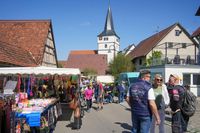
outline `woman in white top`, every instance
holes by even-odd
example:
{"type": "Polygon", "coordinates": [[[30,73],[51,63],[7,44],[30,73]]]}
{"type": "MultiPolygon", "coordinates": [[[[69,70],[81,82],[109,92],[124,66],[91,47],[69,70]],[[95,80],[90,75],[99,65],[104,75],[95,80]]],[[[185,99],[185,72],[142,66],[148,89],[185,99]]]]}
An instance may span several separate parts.
{"type": "MultiPolygon", "coordinates": [[[[154,77],[153,86],[153,88],[155,96],[155,100],[157,107],[160,117],[161,123],[160,121],[159,129],[159,133],[164,133],[165,131],[164,127],[165,115],[165,111],[166,105],[168,105],[170,101],[166,85],[164,83],[163,85],[163,80],[161,75],[160,74],[156,74],[154,77]]],[[[150,131],[150,133],[155,133],[155,119],[154,116],[152,119],[152,123],[150,131]]]]}

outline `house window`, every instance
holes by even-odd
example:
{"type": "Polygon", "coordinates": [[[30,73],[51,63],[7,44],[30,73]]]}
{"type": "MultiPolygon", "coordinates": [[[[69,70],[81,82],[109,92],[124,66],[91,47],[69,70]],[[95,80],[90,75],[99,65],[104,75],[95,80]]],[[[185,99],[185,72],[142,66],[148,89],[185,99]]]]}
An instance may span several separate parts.
{"type": "Polygon", "coordinates": [[[186,43],[182,43],[182,48],[186,48],[186,43]]]}
{"type": "Polygon", "coordinates": [[[108,41],[108,37],[104,37],[104,41],[108,41]]]}
{"type": "Polygon", "coordinates": [[[186,85],[190,85],[191,84],[190,77],[191,77],[190,74],[183,74],[183,84],[186,85]]]}
{"type": "Polygon", "coordinates": [[[168,48],[173,48],[173,43],[171,42],[168,43],[168,48]]]}
{"type": "Polygon", "coordinates": [[[199,83],[200,79],[200,74],[193,74],[193,85],[200,85],[200,81],[199,83]]]}
{"type": "Polygon", "coordinates": [[[142,65],[142,59],[139,59],[139,65],[142,65]]]}
{"type": "Polygon", "coordinates": [[[102,37],[99,37],[99,40],[102,40],[102,37]]]}
{"type": "Polygon", "coordinates": [[[107,44],[105,44],[105,48],[107,48],[107,44]]]}
{"type": "Polygon", "coordinates": [[[175,36],[179,36],[180,35],[182,31],[180,30],[175,30],[175,36]]]}

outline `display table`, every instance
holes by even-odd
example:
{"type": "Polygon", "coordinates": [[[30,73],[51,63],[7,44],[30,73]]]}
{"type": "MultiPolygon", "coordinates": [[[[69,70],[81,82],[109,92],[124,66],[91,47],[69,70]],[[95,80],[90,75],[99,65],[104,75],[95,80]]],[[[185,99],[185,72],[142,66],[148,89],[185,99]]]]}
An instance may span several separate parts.
{"type": "MultiPolygon", "coordinates": [[[[49,115],[49,111],[54,114],[56,118],[62,114],[61,109],[59,109],[60,105],[59,100],[54,98],[50,98],[52,99],[33,99],[28,102],[28,107],[23,107],[22,106],[24,105],[20,105],[22,108],[17,108],[15,114],[16,118],[23,119],[25,119],[26,123],[31,127],[40,127],[41,125],[41,117],[46,115],[47,119],[50,121],[51,121],[49,115]]],[[[54,119],[55,121],[55,118],[54,119]]]]}

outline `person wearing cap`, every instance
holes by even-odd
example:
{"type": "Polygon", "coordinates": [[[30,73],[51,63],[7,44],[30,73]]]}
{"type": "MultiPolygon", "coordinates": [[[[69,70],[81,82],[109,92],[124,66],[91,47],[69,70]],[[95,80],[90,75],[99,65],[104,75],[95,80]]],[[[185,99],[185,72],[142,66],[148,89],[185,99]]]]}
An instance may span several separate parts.
{"type": "Polygon", "coordinates": [[[127,101],[131,108],[132,124],[132,133],[148,133],[150,130],[151,123],[152,117],[152,113],[155,117],[156,124],[160,124],[160,119],[155,102],[155,98],[153,89],[151,83],[149,82],[151,78],[151,74],[149,70],[143,70],[140,72],[139,79],[133,84],[132,84],[129,90],[129,97],[128,95],[127,101]]]}
{"type": "MultiPolygon", "coordinates": [[[[156,105],[157,107],[161,122],[159,126],[159,133],[164,133],[165,131],[164,127],[165,115],[165,108],[169,103],[170,101],[166,85],[164,84],[163,83],[163,79],[161,74],[155,74],[153,82],[153,87],[155,98],[156,105]]],[[[153,115],[152,119],[152,123],[150,131],[150,133],[155,133],[155,118],[153,115]]]]}
{"type": "Polygon", "coordinates": [[[176,74],[171,74],[169,78],[169,80],[167,84],[167,88],[169,93],[170,101],[170,105],[172,117],[171,124],[172,129],[172,133],[180,133],[184,132],[185,129],[183,128],[186,126],[181,111],[181,107],[184,96],[184,91],[185,91],[183,86],[180,85],[179,76],[176,74]]]}

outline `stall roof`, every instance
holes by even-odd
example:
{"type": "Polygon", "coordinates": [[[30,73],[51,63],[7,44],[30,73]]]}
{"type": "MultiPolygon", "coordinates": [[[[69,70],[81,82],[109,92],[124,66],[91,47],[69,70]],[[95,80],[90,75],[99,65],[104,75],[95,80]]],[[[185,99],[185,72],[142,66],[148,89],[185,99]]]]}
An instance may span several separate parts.
{"type": "Polygon", "coordinates": [[[110,75],[100,75],[102,76],[97,76],[97,81],[99,81],[103,83],[114,83],[114,77],[110,75]]]}
{"type": "Polygon", "coordinates": [[[40,74],[44,74],[44,75],[48,74],[52,75],[56,74],[61,75],[76,75],[80,74],[80,70],[77,68],[58,68],[46,67],[42,66],[40,67],[4,67],[0,68],[0,74],[36,74],[36,75],[40,74]]]}

